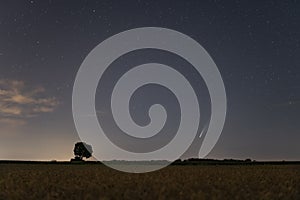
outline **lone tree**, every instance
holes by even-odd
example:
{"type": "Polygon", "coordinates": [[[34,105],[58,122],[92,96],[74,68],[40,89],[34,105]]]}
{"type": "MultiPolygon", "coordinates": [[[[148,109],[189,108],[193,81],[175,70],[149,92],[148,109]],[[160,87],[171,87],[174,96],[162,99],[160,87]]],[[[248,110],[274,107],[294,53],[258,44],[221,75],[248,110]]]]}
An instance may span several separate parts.
{"type": "Polygon", "coordinates": [[[75,145],[74,150],[75,160],[83,160],[83,158],[86,158],[87,159],[91,157],[93,152],[92,147],[92,146],[87,144],[83,142],[77,142],[75,145]]]}

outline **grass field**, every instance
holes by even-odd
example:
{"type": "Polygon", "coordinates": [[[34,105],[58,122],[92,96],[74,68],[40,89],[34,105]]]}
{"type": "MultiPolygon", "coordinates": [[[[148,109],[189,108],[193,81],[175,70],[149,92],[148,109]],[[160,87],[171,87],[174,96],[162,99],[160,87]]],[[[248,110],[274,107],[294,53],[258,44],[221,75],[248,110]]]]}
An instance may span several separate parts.
{"type": "Polygon", "coordinates": [[[53,164],[0,164],[0,199],[111,199],[300,199],[300,165],[288,165],[230,166],[225,165],[209,166],[170,166],[159,171],[143,174],[129,174],[116,171],[102,165],[75,165],[53,164]]]}

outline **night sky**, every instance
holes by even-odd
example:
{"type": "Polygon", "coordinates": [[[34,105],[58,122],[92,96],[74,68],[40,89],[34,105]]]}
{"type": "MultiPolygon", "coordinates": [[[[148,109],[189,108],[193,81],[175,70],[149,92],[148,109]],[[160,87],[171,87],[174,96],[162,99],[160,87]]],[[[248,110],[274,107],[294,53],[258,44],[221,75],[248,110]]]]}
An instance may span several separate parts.
{"type": "Polygon", "coordinates": [[[77,71],[87,54],[102,41],[115,34],[129,29],[141,27],[163,27],[179,31],[193,38],[204,47],[216,63],[223,78],[228,98],[228,108],[225,126],[219,141],[208,157],[221,159],[229,158],[265,160],[300,160],[300,55],[300,1],[217,1],[178,1],[89,1],[85,0],[71,1],[54,0],[42,1],[32,1],[1,0],[0,5],[0,159],[45,160],[69,160],[73,155],[73,145],[79,140],[72,117],[72,90],[77,71]]]}

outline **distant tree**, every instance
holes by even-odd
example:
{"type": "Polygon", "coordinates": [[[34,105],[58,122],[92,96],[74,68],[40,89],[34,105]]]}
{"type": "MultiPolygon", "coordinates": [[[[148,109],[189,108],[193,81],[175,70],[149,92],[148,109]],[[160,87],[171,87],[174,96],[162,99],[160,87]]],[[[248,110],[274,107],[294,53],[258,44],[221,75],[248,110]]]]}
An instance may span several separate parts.
{"type": "Polygon", "coordinates": [[[74,150],[75,160],[83,160],[83,158],[86,158],[87,159],[91,157],[93,152],[92,147],[92,146],[83,142],[77,142],[75,145],[74,150]]]}

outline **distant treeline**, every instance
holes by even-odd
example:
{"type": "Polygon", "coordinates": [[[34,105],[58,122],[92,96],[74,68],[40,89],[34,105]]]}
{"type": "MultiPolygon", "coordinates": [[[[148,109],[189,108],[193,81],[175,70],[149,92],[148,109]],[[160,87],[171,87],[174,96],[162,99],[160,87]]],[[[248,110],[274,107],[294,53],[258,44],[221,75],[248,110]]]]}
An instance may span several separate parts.
{"type": "MultiPolygon", "coordinates": [[[[191,158],[189,159],[183,160],[179,159],[171,163],[171,165],[300,165],[300,161],[257,161],[249,159],[242,160],[232,159],[225,159],[221,160],[213,159],[203,159],[191,158]]],[[[64,164],[68,165],[79,164],[102,164],[102,162],[98,161],[73,161],[75,160],[67,161],[58,161],[54,160],[50,161],[20,161],[4,160],[0,160],[0,164],[64,164]]],[[[164,165],[171,162],[163,160],[141,161],[133,161],[117,160],[113,160],[111,161],[103,161],[104,163],[113,164],[130,165],[134,164],[149,165],[164,165]]]]}
{"type": "Polygon", "coordinates": [[[179,159],[173,162],[171,165],[277,165],[296,164],[300,164],[300,161],[257,161],[249,159],[242,160],[232,159],[225,159],[221,160],[213,159],[205,159],[191,158],[189,159],[183,160],[179,159]]]}
{"type": "Polygon", "coordinates": [[[0,160],[0,164],[62,164],[66,165],[79,164],[103,164],[99,161],[81,161],[77,162],[67,161],[58,161],[54,160],[48,161],[26,161],[10,160],[0,160]]]}

